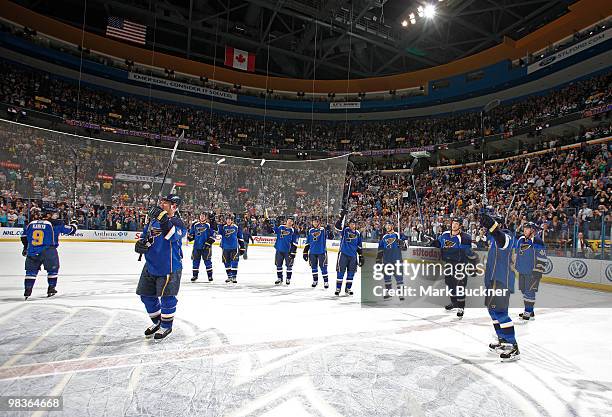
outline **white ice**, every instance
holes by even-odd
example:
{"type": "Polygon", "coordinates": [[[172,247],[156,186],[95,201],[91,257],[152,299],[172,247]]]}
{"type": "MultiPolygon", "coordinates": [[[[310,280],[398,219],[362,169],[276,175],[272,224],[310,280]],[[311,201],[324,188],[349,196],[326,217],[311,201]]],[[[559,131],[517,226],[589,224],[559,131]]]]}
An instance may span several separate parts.
{"type": "MultiPolygon", "coordinates": [[[[0,396],[31,395],[63,395],[64,411],[17,413],[0,411],[0,415],[63,416],[259,416],[263,417],[352,416],[611,416],[612,408],[612,308],[539,309],[537,320],[516,328],[523,359],[503,364],[486,349],[492,335],[492,325],[485,309],[469,309],[461,322],[436,309],[368,309],[359,307],[359,281],[355,282],[355,296],[333,296],[335,253],[330,253],[331,289],[312,288],[309,267],[298,257],[291,286],[274,286],[273,248],[250,247],[248,260],[240,260],[237,285],[226,284],[218,247],[214,253],[215,281],[191,283],[190,249],[185,248],[185,266],[173,334],[161,343],[145,339],[142,332],[150,324],[142,304],[134,292],[142,264],[137,262],[132,244],[63,242],[60,248],[61,266],[57,297],[46,299],[46,277],[40,274],[31,300],[23,301],[23,260],[18,242],[0,244],[0,396]]],[[[543,284],[540,290],[563,297],[593,296],[593,291],[543,284]]],[[[594,294],[611,305],[612,294],[594,294]]]]}

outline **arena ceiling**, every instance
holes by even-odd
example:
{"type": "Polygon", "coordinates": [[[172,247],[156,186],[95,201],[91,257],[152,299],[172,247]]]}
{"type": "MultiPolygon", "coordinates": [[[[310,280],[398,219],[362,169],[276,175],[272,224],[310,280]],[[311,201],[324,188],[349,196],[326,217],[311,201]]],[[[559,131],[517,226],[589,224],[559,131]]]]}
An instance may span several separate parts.
{"type": "Polygon", "coordinates": [[[86,15],[86,30],[100,34],[104,33],[108,16],[119,16],[149,26],[147,47],[211,64],[223,65],[225,45],[257,53],[256,73],[310,79],[352,79],[394,74],[422,69],[446,63],[478,52],[500,43],[504,36],[518,39],[564,14],[575,0],[426,0],[114,0],[13,0],[17,3],[80,28],[86,15]],[[419,17],[418,8],[429,4],[435,5],[435,17],[419,17]]]}

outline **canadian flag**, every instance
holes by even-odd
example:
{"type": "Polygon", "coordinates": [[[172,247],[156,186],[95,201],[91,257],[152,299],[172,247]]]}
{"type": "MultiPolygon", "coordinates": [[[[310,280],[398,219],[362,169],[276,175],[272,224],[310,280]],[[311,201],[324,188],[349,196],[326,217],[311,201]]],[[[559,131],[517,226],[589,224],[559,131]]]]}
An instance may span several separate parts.
{"type": "Polygon", "coordinates": [[[225,55],[225,65],[238,69],[251,72],[255,72],[255,55],[245,51],[231,47],[226,46],[225,55]]]}

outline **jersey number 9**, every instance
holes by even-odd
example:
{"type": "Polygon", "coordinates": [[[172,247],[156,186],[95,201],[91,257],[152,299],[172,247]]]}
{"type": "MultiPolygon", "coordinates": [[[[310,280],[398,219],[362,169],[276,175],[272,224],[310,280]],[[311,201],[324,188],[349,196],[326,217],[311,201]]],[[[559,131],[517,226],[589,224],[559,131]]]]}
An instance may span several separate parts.
{"type": "Polygon", "coordinates": [[[32,234],[32,245],[35,246],[39,246],[43,244],[44,240],[44,231],[40,230],[34,230],[32,234]]]}

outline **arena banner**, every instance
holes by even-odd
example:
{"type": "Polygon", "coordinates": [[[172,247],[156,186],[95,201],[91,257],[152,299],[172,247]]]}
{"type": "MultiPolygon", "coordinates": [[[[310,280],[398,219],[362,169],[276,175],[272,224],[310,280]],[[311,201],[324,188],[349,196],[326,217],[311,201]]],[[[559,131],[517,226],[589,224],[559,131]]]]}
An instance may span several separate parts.
{"type": "MultiPolygon", "coordinates": [[[[126,231],[100,230],[77,230],[76,234],[72,236],[60,235],[60,242],[65,241],[90,242],[135,242],[140,236],[140,232],[126,231]]],[[[0,242],[5,241],[20,241],[22,229],[15,227],[2,227],[0,230],[0,242]]]]}
{"type": "Polygon", "coordinates": [[[361,102],[330,102],[330,110],[351,109],[360,109],[361,107],[361,102]]]}
{"type": "Polygon", "coordinates": [[[589,38],[568,47],[548,57],[544,58],[533,64],[527,67],[527,75],[547,67],[552,64],[558,62],[606,41],[612,38],[612,27],[602,32],[594,35],[589,38]]]}
{"type": "Polygon", "coordinates": [[[162,87],[184,91],[232,101],[237,101],[238,97],[237,94],[190,84],[168,79],[155,77],[131,72],[127,75],[129,80],[156,85],[162,87]]]}
{"type": "Polygon", "coordinates": [[[598,114],[605,113],[612,110],[612,104],[606,104],[608,105],[604,105],[596,107],[586,110],[584,110],[583,115],[583,117],[591,117],[598,114]]]}
{"type": "MultiPolygon", "coordinates": [[[[89,129],[100,130],[109,133],[120,135],[138,137],[156,140],[162,140],[170,142],[175,142],[177,137],[139,131],[124,129],[100,125],[89,122],[66,119],[65,118],[64,123],[70,126],[74,126],[89,129]]],[[[182,140],[186,143],[198,145],[205,145],[208,143],[204,140],[186,138],[182,140]]]]}
{"type": "MultiPolygon", "coordinates": [[[[121,173],[116,173],[114,179],[117,180],[131,182],[142,182],[149,183],[153,182],[157,184],[162,182],[163,178],[143,175],[137,175],[121,173]]],[[[172,178],[166,178],[165,184],[172,184],[172,178]]]]}

